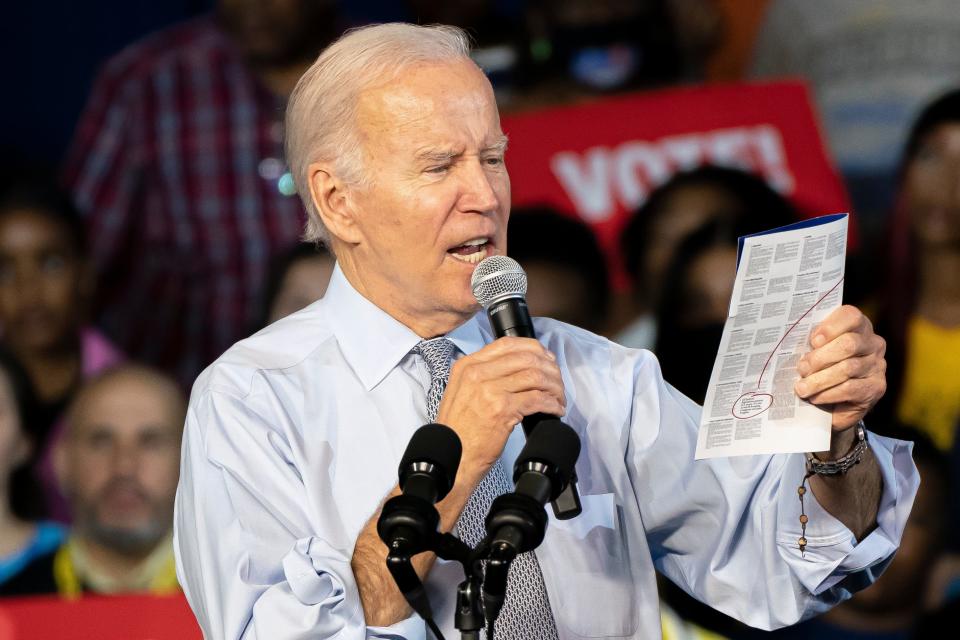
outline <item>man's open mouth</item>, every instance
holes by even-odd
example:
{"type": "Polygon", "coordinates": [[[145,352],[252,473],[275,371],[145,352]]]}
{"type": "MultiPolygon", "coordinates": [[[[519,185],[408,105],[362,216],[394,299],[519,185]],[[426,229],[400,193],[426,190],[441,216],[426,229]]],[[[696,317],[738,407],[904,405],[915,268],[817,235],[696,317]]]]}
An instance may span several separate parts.
{"type": "Polygon", "coordinates": [[[487,248],[491,241],[488,237],[472,239],[447,251],[453,257],[458,260],[472,264],[478,263],[487,256],[487,248]]]}

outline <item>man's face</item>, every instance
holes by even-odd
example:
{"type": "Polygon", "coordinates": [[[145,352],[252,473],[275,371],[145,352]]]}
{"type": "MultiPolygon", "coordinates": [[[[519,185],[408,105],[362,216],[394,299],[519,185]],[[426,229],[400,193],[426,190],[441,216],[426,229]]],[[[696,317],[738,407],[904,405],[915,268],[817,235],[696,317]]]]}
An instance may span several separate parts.
{"type": "Polygon", "coordinates": [[[64,443],[58,470],[74,511],[75,525],[84,536],[120,552],[139,553],[152,549],[170,530],[179,463],[180,437],[183,419],[182,405],[175,389],[147,376],[124,373],[104,381],[84,394],[72,415],[69,435],[64,443]]]}
{"type": "Polygon", "coordinates": [[[363,92],[358,102],[357,123],[361,138],[369,184],[358,188],[351,196],[356,216],[359,239],[350,252],[357,287],[370,299],[396,316],[433,317],[437,314],[468,316],[478,307],[469,287],[475,265],[485,256],[506,253],[506,233],[510,199],[510,183],[504,163],[505,141],[490,83],[472,62],[463,61],[450,64],[428,65],[408,70],[399,79],[363,92]]]}

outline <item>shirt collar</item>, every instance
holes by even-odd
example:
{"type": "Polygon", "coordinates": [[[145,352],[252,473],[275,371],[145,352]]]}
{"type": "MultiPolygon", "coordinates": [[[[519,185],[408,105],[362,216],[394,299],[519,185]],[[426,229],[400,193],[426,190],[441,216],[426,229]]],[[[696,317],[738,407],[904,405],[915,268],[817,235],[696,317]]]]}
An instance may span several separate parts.
{"type": "MultiPolygon", "coordinates": [[[[323,306],[343,355],[364,386],[369,391],[379,384],[386,376],[422,339],[417,334],[360,294],[347,279],[338,264],[334,268],[326,293],[323,298],[323,306]]],[[[480,327],[482,312],[472,317],[447,335],[463,354],[471,354],[483,347],[485,343],[480,327]]]]}

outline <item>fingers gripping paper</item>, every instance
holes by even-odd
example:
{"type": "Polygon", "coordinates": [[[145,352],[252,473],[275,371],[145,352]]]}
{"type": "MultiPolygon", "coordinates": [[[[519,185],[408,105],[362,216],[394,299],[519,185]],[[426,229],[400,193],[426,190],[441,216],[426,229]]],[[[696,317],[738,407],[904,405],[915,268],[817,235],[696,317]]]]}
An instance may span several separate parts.
{"type": "Polygon", "coordinates": [[[820,451],[830,448],[831,414],[796,396],[794,386],[799,377],[795,365],[809,349],[810,333],[830,312],[841,305],[845,264],[848,215],[837,213],[740,239],[736,279],[727,319],[704,402],[696,454],[697,459],[738,455],[820,451]]]}

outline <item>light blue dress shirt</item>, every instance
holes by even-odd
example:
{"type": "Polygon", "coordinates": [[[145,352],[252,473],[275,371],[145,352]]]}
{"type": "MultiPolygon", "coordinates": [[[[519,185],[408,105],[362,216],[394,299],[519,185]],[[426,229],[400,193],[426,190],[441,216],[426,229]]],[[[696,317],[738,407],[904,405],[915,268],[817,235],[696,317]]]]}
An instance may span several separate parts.
{"type": "MultiPolygon", "coordinates": [[[[175,513],[175,543],[178,577],[207,638],[311,639],[427,638],[424,622],[413,616],[389,628],[367,627],[350,562],[358,534],[397,482],[397,465],[412,433],[425,422],[429,374],[421,358],[409,352],[421,338],[357,293],[337,268],[322,300],[235,345],[198,378],[190,400],[175,513]]],[[[823,610],[875,579],[897,548],[919,481],[907,443],[869,436],[885,480],[878,528],[858,544],[851,532],[809,498],[808,552],[800,557],[797,487],[803,475],[802,455],[781,455],[693,461],[700,408],[663,381],[656,358],[649,352],[625,348],[580,329],[547,319],[536,319],[540,339],[557,357],[563,373],[568,411],[565,420],[579,432],[584,446],[577,466],[584,509],[578,519],[550,522],[544,543],[536,550],[561,638],[657,638],[661,635],[654,567],[706,603],[759,628],[786,625],[823,610]]],[[[454,589],[463,576],[458,563],[436,562],[426,582],[436,618],[448,640],[460,638],[453,626],[454,589]]],[[[466,355],[493,340],[487,320],[480,313],[448,335],[466,355]]],[[[524,441],[519,426],[507,442],[502,459],[509,470],[524,441]]]]}

